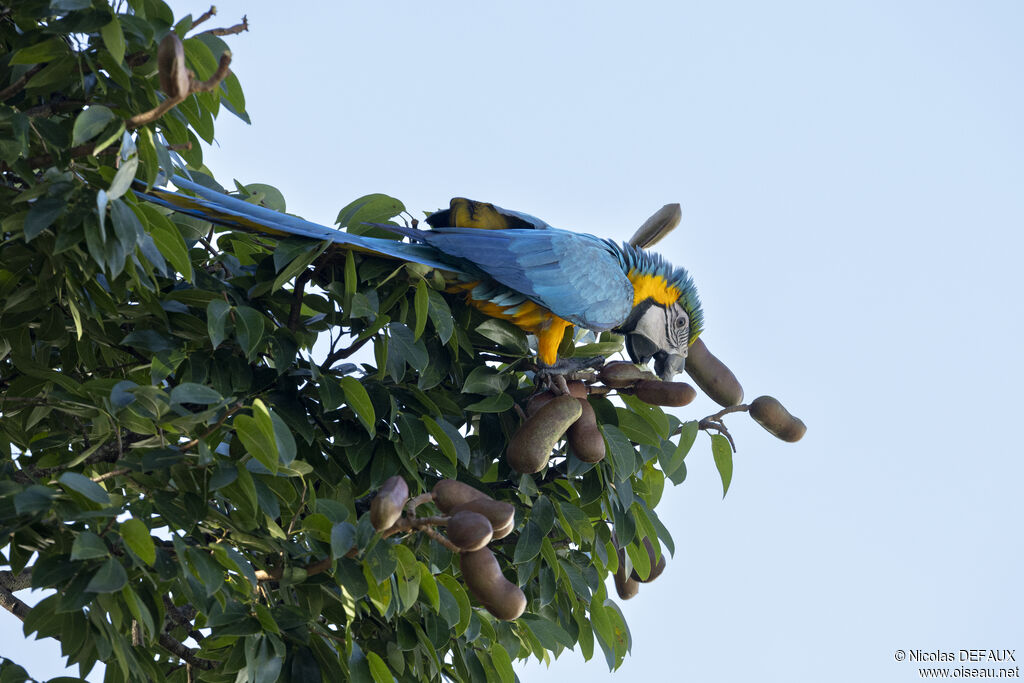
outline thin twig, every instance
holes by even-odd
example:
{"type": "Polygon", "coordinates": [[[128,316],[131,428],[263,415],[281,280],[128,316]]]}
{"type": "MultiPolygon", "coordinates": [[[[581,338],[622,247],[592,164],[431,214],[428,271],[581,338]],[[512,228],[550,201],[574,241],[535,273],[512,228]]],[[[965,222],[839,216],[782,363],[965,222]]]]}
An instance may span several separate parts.
{"type": "Polygon", "coordinates": [[[168,97],[154,109],[136,115],[128,119],[125,124],[127,130],[132,130],[157,120],[166,113],[182,102],[190,95],[197,92],[212,92],[230,72],[231,55],[230,51],[225,51],[220,58],[218,68],[212,76],[204,82],[196,80],[193,73],[189,72],[190,85],[186,92],[181,93],[174,97],[168,97]]]}
{"type": "Polygon", "coordinates": [[[222,28],[210,29],[199,34],[206,33],[217,36],[221,36],[237,34],[248,30],[247,16],[243,16],[241,23],[240,23],[228,28],[222,28]]]}
{"type": "Polygon", "coordinates": [[[308,283],[312,276],[314,271],[308,268],[296,278],[293,294],[293,298],[287,325],[289,330],[295,331],[298,326],[305,285],[308,283]]]}
{"type": "Polygon", "coordinates": [[[410,515],[414,515],[417,508],[421,505],[431,502],[434,497],[430,491],[411,498],[406,504],[405,507],[406,512],[410,515]]]}
{"type": "Polygon", "coordinates": [[[192,29],[206,21],[217,14],[217,10],[216,6],[211,5],[210,9],[205,12],[198,18],[192,23],[192,29]]]}
{"type": "Polygon", "coordinates": [[[92,478],[91,479],[92,481],[97,483],[119,476],[126,474],[132,471],[130,468],[122,468],[105,473],[92,478]]]}
{"type": "MultiPolygon", "coordinates": [[[[333,567],[333,560],[330,556],[300,568],[306,571],[307,576],[312,576],[328,570],[333,567]]],[[[255,575],[258,581],[275,581],[280,579],[284,573],[284,567],[275,567],[268,571],[262,570],[255,571],[255,575]]]]}
{"type": "Polygon", "coordinates": [[[345,348],[331,353],[320,366],[320,370],[324,372],[328,371],[336,361],[347,358],[352,355],[368,342],[374,338],[370,336],[345,348]]]}
{"type": "Polygon", "coordinates": [[[26,72],[23,76],[6,88],[0,91],[0,101],[4,101],[21,91],[32,77],[46,66],[46,64],[37,64],[26,72]]]}
{"type": "Polygon", "coordinates": [[[196,446],[201,440],[206,438],[211,435],[225,423],[229,417],[240,410],[244,407],[244,403],[237,403],[225,412],[223,416],[200,436],[178,447],[180,451],[184,452],[196,446]]]}

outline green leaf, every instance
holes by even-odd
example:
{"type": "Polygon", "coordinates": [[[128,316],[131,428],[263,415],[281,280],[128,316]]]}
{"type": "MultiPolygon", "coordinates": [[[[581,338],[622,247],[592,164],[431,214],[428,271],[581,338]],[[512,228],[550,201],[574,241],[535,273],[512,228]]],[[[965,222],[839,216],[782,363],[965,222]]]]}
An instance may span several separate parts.
{"type": "Polygon", "coordinates": [[[187,403],[207,405],[218,403],[224,398],[215,390],[207,386],[190,382],[183,382],[172,389],[170,393],[170,399],[172,404],[182,404],[187,403]]]}
{"type": "Polygon", "coordinates": [[[76,146],[87,142],[101,133],[117,116],[109,109],[101,105],[92,105],[76,117],[73,129],[73,138],[72,145],[76,146]]]}
{"type": "Polygon", "coordinates": [[[157,247],[168,263],[190,283],[193,279],[193,271],[187,247],[177,227],[169,220],[148,206],[143,206],[142,210],[147,218],[149,231],[157,247]]]}
{"type": "Polygon", "coordinates": [[[135,155],[122,162],[107,192],[108,199],[113,200],[121,197],[130,187],[135,177],[139,164],[139,159],[138,155],[135,155]]]}
{"type": "Polygon", "coordinates": [[[70,555],[70,560],[75,561],[102,558],[109,558],[111,554],[108,548],[102,539],[97,535],[91,532],[81,532],[75,536],[70,555]]]}
{"type": "Polygon", "coordinates": [[[500,643],[493,643],[490,648],[489,652],[492,663],[501,683],[515,683],[516,678],[511,659],[506,649],[500,643]]]}
{"type": "Polygon", "coordinates": [[[127,575],[125,569],[116,558],[111,557],[103,564],[84,589],[86,592],[101,593],[110,593],[118,591],[127,584],[127,575]]]}
{"type": "Polygon", "coordinates": [[[470,623],[473,614],[470,600],[465,590],[459,582],[452,575],[445,573],[437,574],[437,580],[454,598],[458,604],[460,615],[460,620],[452,629],[453,637],[458,637],[462,635],[470,623]]]}
{"type": "Polygon", "coordinates": [[[420,372],[425,369],[429,361],[429,356],[423,342],[416,340],[413,333],[405,324],[398,322],[393,322],[388,325],[390,343],[406,361],[411,367],[420,372]]]}
{"type": "Polygon", "coordinates": [[[388,667],[381,657],[374,652],[371,651],[366,653],[366,658],[370,671],[372,677],[375,683],[394,683],[394,679],[388,667]]]}
{"type": "Polygon", "coordinates": [[[148,565],[152,566],[156,559],[156,552],[155,545],[147,527],[141,520],[131,518],[122,523],[120,527],[120,534],[126,545],[142,560],[148,565]]]}
{"type": "Polygon", "coordinates": [[[478,365],[472,369],[466,377],[462,387],[462,393],[473,393],[488,396],[495,396],[503,393],[509,381],[509,376],[492,367],[485,365],[478,365]]]}
{"type": "Polygon", "coordinates": [[[529,561],[536,557],[540,552],[544,535],[535,522],[529,521],[523,528],[515,548],[513,560],[514,564],[518,565],[529,561]]]}
{"type": "Polygon", "coordinates": [[[247,452],[251,454],[254,458],[272,472],[277,472],[279,457],[272,421],[268,410],[260,399],[255,399],[252,406],[253,416],[237,415],[233,422],[236,432],[247,452]]]}
{"type": "Polygon", "coordinates": [[[212,348],[216,349],[219,345],[226,337],[226,324],[228,320],[228,315],[232,308],[230,304],[221,299],[212,299],[207,306],[207,329],[212,348]]]}
{"type": "Polygon", "coordinates": [[[99,484],[80,474],[73,472],[65,472],[58,478],[58,482],[66,488],[76,492],[96,503],[103,505],[110,503],[110,499],[108,494],[99,484]]]}
{"type": "Polygon", "coordinates": [[[351,407],[371,437],[375,435],[375,427],[376,417],[374,407],[364,386],[354,377],[347,376],[340,378],[339,383],[345,396],[346,403],[351,407]]]}
{"type": "Polygon", "coordinates": [[[330,539],[332,558],[337,559],[344,557],[354,545],[355,539],[355,528],[351,523],[343,522],[332,525],[330,539]]]}
{"type": "Polygon", "coordinates": [[[505,394],[490,396],[466,406],[464,410],[468,412],[491,413],[502,413],[512,408],[514,401],[511,395],[505,394]]]}
{"type": "Polygon", "coordinates": [[[247,358],[251,360],[255,357],[255,353],[264,337],[265,321],[263,314],[252,307],[242,305],[235,308],[235,334],[239,344],[245,352],[247,358]]]}
{"type": "Polygon", "coordinates": [[[664,450],[660,463],[663,471],[670,479],[683,464],[685,458],[693,444],[698,432],[698,421],[688,421],[682,425],[680,434],[678,444],[666,463],[664,456],[664,450]]]}
{"type": "Polygon", "coordinates": [[[55,198],[40,198],[33,203],[24,220],[24,231],[26,243],[30,241],[51,225],[62,214],[66,206],[65,201],[55,198]]]}
{"type": "Polygon", "coordinates": [[[428,317],[429,305],[429,289],[424,279],[417,282],[414,300],[415,324],[413,334],[415,339],[419,339],[424,331],[428,317]]]}
{"type": "Polygon", "coordinates": [[[440,611],[440,595],[436,580],[426,565],[419,561],[418,563],[420,574],[419,584],[420,592],[426,599],[436,613],[440,611]]]}
{"type": "Polygon", "coordinates": [[[394,552],[398,565],[396,576],[399,597],[403,610],[407,610],[416,602],[419,592],[420,573],[419,564],[410,549],[403,545],[397,543],[394,547],[394,552]]]}
{"type": "Polygon", "coordinates": [[[54,490],[42,485],[34,484],[14,496],[15,511],[18,515],[22,515],[49,510],[53,499],[57,495],[54,490]]]}
{"type": "Polygon", "coordinates": [[[57,36],[21,49],[14,53],[10,60],[10,65],[45,63],[56,59],[68,53],[69,49],[68,45],[57,36]]]}
{"type": "Polygon", "coordinates": [[[620,482],[625,480],[637,469],[637,465],[634,448],[627,437],[616,426],[609,424],[602,424],[601,427],[615,471],[615,479],[620,482]]]}
{"type": "Polygon", "coordinates": [[[525,332],[511,323],[494,318],[486,321],[477,327],[475,331],[493,342],[518,354],[527,355],[529,351],[525,332]]]}
{"type": "Polygon", "coordinates": [[[438,423],[429,416],[423,415],[421,419],[431,436],[434,438],[442,452],[452,465],[457,465],[458,457],[455,444],[446,432],[438,423]]]}
{"type": "Polygon", "coordinates": [[[731,482],[733,470],[733,463],[731,447],[726,437],[721,434],[716,434],[711,436],[712,454],[723,484],[723,499],[727,493],[731,482]]]}
{"type": "Polygon", "coordinates": [[[520,619],[520,623],[526,624],[545,648],[553,650],[559,646],[570,648],[576,643],[569,633],[559,625],[546,618],[525,613],[520,619]]]}
{"type": "Polygon", "coordinates": [[[341,227],[348,227],[350,232],[361,234],[368,229],[367,223],[378,223],[386,221],[402,212],[405,208],[401,201],[384,194],[368,194],[352,202],[340,211],[335,222],[341,227]]]}
{"type": "Polygon", "coordinates": [[[105,46],[113,58],[116,63],[122,63],[125,52],[125,38],[120,23],[116,17],[99,30],[105,46]]]}

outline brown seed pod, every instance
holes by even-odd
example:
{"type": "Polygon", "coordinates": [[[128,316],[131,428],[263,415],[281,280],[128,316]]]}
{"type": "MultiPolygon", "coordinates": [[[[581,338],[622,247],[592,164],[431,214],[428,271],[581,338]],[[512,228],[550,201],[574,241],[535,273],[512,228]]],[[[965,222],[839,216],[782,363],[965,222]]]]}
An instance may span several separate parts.
{"type": "Polygon", "coordinates": [[[624,388],[629,387],[641,380],[648,379],[657,379],[656,375],[628,361],[614,361],[605,364],[598,372],[599,379],[606,385],[613,388],[624,388]]]}
{"type": "MultiPolygon", "coordinates": [[[[532,415],[544,405],[558,395],[551,391],[545,391],[533,395],[528,401],[526,407],[526,412],[528,416],[532,415]]],[[[567,381],[567,386],[571,395],[577,398],[585,399],[589,392],[587,385],[582,381],[577,380],[567,381]]]]}
{"type": "Polygon", "coordinates": [[[598,427],[594,410],[586,399],[579,398],[582,410],[581,415],[568,430],[568,441],[576,457],[584,462],[593,463],[601,461],[606,456],[606,449],[603,436],[598,427]]]}
{"type": "Polygon", "coordinates": [[[709,351],[703,341],[699,338],[690,346],[685,365],[685,370],[704,393],[718,404],[724,407],[739,405],[743,400],[743,389],[735,376],[730,369],[709,351]]]}
{"type": "Polygon", "coordinates": [[[456,506],[478,498],[489,498],[488,495],[471,486],[459,481],[448,479],[443,479],[436,483],[432,491],[435,504],[443,513],[448,513],[456,506]]]}
{"type": "Polygon", "coordinates": [[[396,475],[386,480],[379,490],[377,494],[371,502],[371,522],[374,528],[379,532],[386,530],[395,524],[401,515],[404,506],[409,494],[408,485],[402,477],[396,475]]]}
{"type": "Polygon", "coordinates": [[[183,44],[179,37],[171,31],[161,41],[158,47],[157,63],[161,90],[170,98],[177,98],[188,94],[190,86],[190,79],[186,64],[183,44]]]}
{"type": "Polygon", "coordinates": [[[652,543],[648,537],[643,537],[643,543],[648,554],[649,560],[651,566],[649,576],[645,579],[641,579],[635,568],[633,570],[631,574],[631,578],[642,583],[648,583],[653,581],[661,575],[665,568],[667,563],[663,552],[657,559],[657,563],[655,560],[655,550],[652,543]]]}
{"type": "Polygon", "coordinates": [[[749,415],[764,428],[779,439],[789,442],[795,442],[800,440],[806,432],[806,426],[803,421],[789,413],[787,409],[776,399],[770,396],[758,396],[749,406],[749,415]]]}
{"type": "MultiPolygon", "coordinates": [[[[614,575],[614,580],[617,593],[621,599],[626,600],[630,599],[639,593],[639,582],[626,572],[626,556],[623,548],[617,549],[618,561],[618,567],[614,575]]],[[[616,544],[618,540],[613,540],[616,544]]]]}
{"type": "Polygon", "coordinates": [[[495,527],[493,530],[492,540],[498,540],[505,537],[515,528],[514,518],[505,525],[500,527],[495,527]]]}
{"type": "Polygon", "coordinates": [[[531,416],[527,418],[512,437],[506,452],[507,461],[514,470],[521,473],[535,473],[543,469],[547,464],[554,446],[570,426],[580,417],[582,410],[578,399],[569,395],[562,395],[552,399],[531,416]]]}
{"type": "Polygon", "coordinates": [[[500,566],[492,551],[486,547],[479,550],[460,554],[460,566],[464,581],[470,591],[492,615],[501,620],[512,620],[518,618],[525,610],[527,601],[524,593],[517,585],[508,581],[501,572],[500,566]]]}
{"type": "Polygon", "coordinates": [[[483,497],[470,500],[450,508],[450,514],[454,515],[462,511],[469,511],[480,514],[488,519],[494,531],[494,538],[501,538],[509,532],[514,521],[515,509],[513,505],[509,503],[495,500],[488,497],[483,497]],[[499,530],[505,530],[505,534],[498,536],[499,530]]]}
{"type": "Polygon", "coordinates": [[[637,595],[639,588],[639,582],[631,576],[626,576],[622,567],[614,573],[614,580],[617,593],[622,600],[628,600],[637,595]]]}
{"type": "Polygon", "coordinates": [[[492,538],[493,530],[490,522],[484,515],[468,510],[461,510],[450,517],[447,524],[447,535],[450,541],[464,552],[476,551],[486,546],[492,538]]]}
{"type": "Polygon", "coordinates": [[[692,402],[696,396],[696,391],[688,384],[684,382],[677,382],[646,380],[641,380],[635,384],[636,397],[645,403],[662,406],[673,407],[680,407],[685,406],[692,402]]]}

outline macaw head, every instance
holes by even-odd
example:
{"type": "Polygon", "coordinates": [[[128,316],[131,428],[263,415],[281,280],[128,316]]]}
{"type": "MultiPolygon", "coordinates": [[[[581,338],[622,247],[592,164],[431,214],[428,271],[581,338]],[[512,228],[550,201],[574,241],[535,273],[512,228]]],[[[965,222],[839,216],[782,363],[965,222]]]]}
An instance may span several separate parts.
{"type": "Polygon", "coordinates": [[[624,334],[627,353],[634,363],[646,364],[653,359],[655,372],[663,381],[670,381],[683,370],[689,347],[703,330],[703,311],[692,279],[684,269],[672,267],[659,255],[625,245],[624,263],[628,277],[634,288],[634,304],[630,316],[616,330],[624,334]]]}

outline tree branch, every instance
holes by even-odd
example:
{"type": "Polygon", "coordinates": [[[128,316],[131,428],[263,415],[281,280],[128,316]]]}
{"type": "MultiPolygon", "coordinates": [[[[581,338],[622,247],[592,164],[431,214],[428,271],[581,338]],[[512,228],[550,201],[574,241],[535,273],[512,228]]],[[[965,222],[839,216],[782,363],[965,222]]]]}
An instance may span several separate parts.
{"type": "Polygon", "coordinates": [[[25,603],[15,596],[6,588],[0,585],[0,606],[7,610],[23,621],[25,621],[32,609],[25,603]]]}
{"type": "Polygon", "coordinates": [[[189,75],[189,87],[186,91],[175,96],[168,96],[162,103],[152,110],[136,115],[128,119],[125,124],[127,130],[132,130],[155,121],[183,101],[190,95],[197,92],[212,92],[230,72],[231,54],[226,51],[221,55],[218,68],[212,76],[205,81],[197,81],[190,70],[189,75]]]}
{"type": "Polygon", "coordinates": [[[197,657],[194,651],[165,633],[161,633],[158,639],[160,645],[189,665],[202,669],[211,670],[216,666],[214,662],[197,657]]]}
{"type": "Polygon", "coordinates": [[[6,88],[0,91],[0,101],[4,101],[15,95],[23,89],[29,80],[46,66],[45,64],[37,64],[26,72],[23,76],[6,88]]]}
{"type": "Polygon", "coordinates": [[[17,576],[9,571],[0,571],[0,586],[12,592],[16,592],[31,587],[31,567],[23,569],[17,576]]]}

